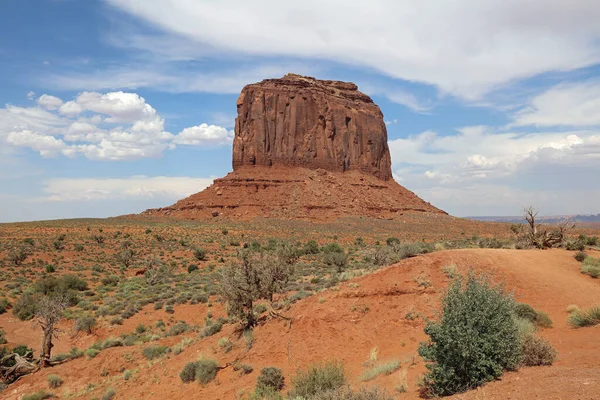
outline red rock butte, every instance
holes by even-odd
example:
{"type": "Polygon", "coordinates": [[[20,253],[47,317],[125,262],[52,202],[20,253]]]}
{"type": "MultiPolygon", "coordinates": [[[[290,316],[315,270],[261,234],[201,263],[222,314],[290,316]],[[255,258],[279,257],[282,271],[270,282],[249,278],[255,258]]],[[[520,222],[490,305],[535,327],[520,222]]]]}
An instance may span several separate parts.
{"type": "Polygon", "coordinates": [[[359,91],[354,83],[324,80],[289,73],[281,79],[268,79],[244,87],[238,100],[233,147],[233,171],[223,178],[215,180],[210,187],[169,207],[147,210],[144,215],[163,215],[184,218],[226,217],[249,218],[259,216],[282,218],[327,219],[348,215],[391,218],[404,212],[444,213],[395,182],[392,178],[390,154],[387,142],[387,132],[382,112],[369,96],[359,91]]]}

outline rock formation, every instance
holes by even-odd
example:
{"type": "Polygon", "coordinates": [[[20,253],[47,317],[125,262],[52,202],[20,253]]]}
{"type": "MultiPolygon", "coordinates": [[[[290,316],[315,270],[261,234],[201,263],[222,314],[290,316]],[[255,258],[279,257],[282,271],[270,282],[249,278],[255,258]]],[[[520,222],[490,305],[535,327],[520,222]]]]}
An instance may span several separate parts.
{"type": "Polygon", "coordinates": [[[258,165],[267,166],[278,165],[304,167],[312,169],[320,168],[335,172],[358,170],[371,174],[383,180],[391,179],[391,163],[387,140],[387,133],[382,113],[369,96],[359,92],[356,84],[337,81],[325,81],[289,74],[280,79],[270,79],[244,87],[237,103],[236,133],[233,146],[233,170],[246,165],[258,165]]]}
{"type": "Polygon", "coordinates": [[[282,218],[325,219],[349,215],[391,218],[406,212],[444,213],[395,182],[392,177],[386,127],[379,107],[353,83],[318,80],[314,78],[289,74],[280,79],[269,79],[245,86],[238,100],[233,153],[233,171],[223,178],[215,180],[212,186],[169,207],[147,210],[144,215],[163,215],[184,218],[232,217],[247,218],[262,216],[282,218]]]}

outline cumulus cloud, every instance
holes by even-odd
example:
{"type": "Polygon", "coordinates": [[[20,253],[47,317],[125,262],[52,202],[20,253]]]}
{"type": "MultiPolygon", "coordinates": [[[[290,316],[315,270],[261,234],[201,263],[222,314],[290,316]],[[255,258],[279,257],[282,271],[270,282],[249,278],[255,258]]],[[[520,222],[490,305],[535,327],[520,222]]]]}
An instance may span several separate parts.
{"type": "Polygon", "coordinates": [[[528,106],[518,112],[514,117],[514,126],[526,126],[531,125],[543,127],[554,126],[600,126],[600,80],[561,83],[534,97],[528,106]]]}
{"type": "Polygon", "coordinates": [[[442,136],[430,130],[404,139],[393,140],[389,142],[395,178],[432,203],[456,215],[478,215],[483,209],[485,214],[496,213],[517,214],[522,206],[528,204],[539,204],[548,213],[566,213],[565,206],[573,212],[589,212],[600,200],[600,193],[588,190],[590,180],[600,173],[600,131],[543,132],[533,133],[498,132],[488,127],[478,126],[462,128],[457,134],[442,136]],[[561,203],[558,194],[567,191],[571,193],[586,192],[586,197],[574,203],[561,203]]]}
{"type": "Polygon", "coordinates": [[[204,123],[200,125],[186,128],[179,133],[173,141],[175,144],[190,145],[218,145],[230,143],[233,139],[234,133],[222,127],[214,125],[208,125],[204,123]]]}
{"type": "Polygon", "coordinates": [[[63,103],[63,102],[60,98],[53,96],[44,94],[37,99],[37,103],[43,108],[50,110],[55,110],[59,108],[63,103]]]}
{"type": "MultiPolygon", "coordinates": [[[[566,3],[562,0],[483,1],[459,0],[450,2],[443,0],[374,0],[370,1],[310,0],[299,2],[229,0],[216,2],[194,2],[182,0],[104,0],[112,5],[154,25],[174,41],[184,37],[205,49],[231,54],[328,60],[371,68],[393,77],[435,85],[443,91],[472,100],[504,84],[546,72],[573,70],[600,62],[600,8],[595,0],[574,0],[566,3]],[[236,35],[231,34],[231,26],[236,26],[236,35]]],[[[162,40],[160,49],[169,48],[162,40]]],[[[189,54],[189,45],[182,52],[189,54]]]]}
{"type": "Polygon", "coordinates": [[[161,176],[151,177],[143,176],[135,176],[124,178],[56,178],[45,181],[43,191],[48,195],[35,201],[51,201],[55,202],[86,201],[144,198],[149,198],[163,200],[177,200],[200,191],[211,185],[214,178],[169,177],[161,176]]]}
{"type": "Polygon", "coordinates": [[[177,144],[198,146],[207,145],[216,146],[231,143],[232,133],[219,126],[203,124],[184,129],[178,136],[164,130],[165,121],[151,105],[142,97],[135,93],[118,92],[110,93],[84,92],[80,94],[73,100],[64,103],[54,96],[42,95],[38,100],[39,107],[20,107],[8,105],[4,109],[0,109],[0,141],[7,146],[28,148],[37,152],[44,157],[55,157],[61,154],[68,157],[84,156],[90,159],[115,161],[159,157],[167,150],[174,149],[177,144]]]}

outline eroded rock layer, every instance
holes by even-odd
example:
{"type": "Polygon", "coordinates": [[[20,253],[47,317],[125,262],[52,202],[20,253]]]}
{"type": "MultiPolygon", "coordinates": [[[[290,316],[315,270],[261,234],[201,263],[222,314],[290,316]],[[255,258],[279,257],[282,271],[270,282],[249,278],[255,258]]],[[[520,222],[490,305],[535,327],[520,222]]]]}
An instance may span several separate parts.
{"type": "Polygon", "coordinates": [[[391,179],[391,163],[387,140],[387,133],[382,113],[370,97],[360,92],[354,83],[321,80],[289,74],[280,79],[269,79],[244,87],[237,103],[237,113],[233,151],[233,169],[248,165],[271,166],[275,165],[294,166],[338,172],[358,170],[371,174],[383,180],[391,179]]]}

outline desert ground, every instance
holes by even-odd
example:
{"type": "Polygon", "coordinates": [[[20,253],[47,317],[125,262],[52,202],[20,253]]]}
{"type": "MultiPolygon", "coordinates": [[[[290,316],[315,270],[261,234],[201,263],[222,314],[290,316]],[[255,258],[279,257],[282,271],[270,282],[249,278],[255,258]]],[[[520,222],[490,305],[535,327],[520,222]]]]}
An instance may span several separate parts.
{"type": "MultiPolygon", "coordinates": [[[[403,220],[351,219],[319,223],[262,219],[250,222],[169,220],[133,217],[98,220],[70,220],[0,225],[0,257],[3,261],[0,295],[9,304],[0,318],[8,349],[22,344],[39,353],[42,332],[31,320],[20,320],[13,311],[16,303],[39,279],[73,274],[87,282],[88,288],[77,293],[76,303],[65,312],[52,354],[68,361],[21,378],[0,391],[2,398],[16,400],[41,391],[62,398],[118,398],[141,399],[181,398],[236,399],[251,395],[261,368],[274,367],[282,369],[287,392],[297,371],[313,363],[335,361],[343,364],[349,384],[354,388],[378,386],[394,399],[415,399],[421,396],[419,383],[427,369],[416,349],[427,337],[424,331],[426,321],[437,318],[441,297],[454,277],[470,273],[485,274],[491,281],[501,283],[515,299],[549,315],[552,327],[539,328],[538,335],[548,340],[559,352],[552,366],[523,367],[473,391],[455,395],[456,399],[597,399],[600,392],[600,326],[573,328],[568,323],[569,307],[586,308],[600,304],[600,280],[581,273],[581,263],[574,258],[575,252],[564,249],[516,250],[508,224],[474,222],[445,216],[436,219],[407,214],[403,220]],[[285,291],[276,296],[277,313],[270,313],[260,301],[255,304],[258,323],[252,330],[240,331],[239,324],[229,318],[219,292],[219,272],[226,265],[236,263],[239,248],[267,248],[282,240],[295,243],[300,249],[318,245],[298,258],[294,276],[285,291]],[[214,359],[220,367],[214,380],[206,384],[183,383],[179,375],[186,363],[201,358],[214,359]],[[151,285],[144,273],[151,258],[171,267],[170,279],[151,285]],[[325,254],[333,243],[349,256],[343,268],[327,264],[325,254]],[[83,316],[92,316],[96,324],[88,330],[76,326],[83,316]],[[387,371],[367,377],[367,373],[380,365],[392,366],[387,371]],[[57,375],[63,384],[50,389],[48,375],[57,375]],[[13,258],[17,250],[26,251],[26,259],[15,265],[13,258]]],[[[599,233],[590,227],[573,232],[574,241],[580,233],[589,236],[599,233]]],[[[600,257],[598,248],[587,246],[587,256],[600,257]]]]}

